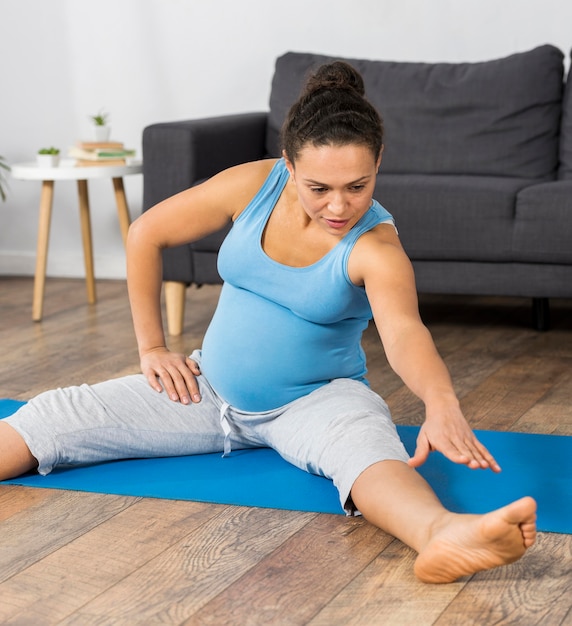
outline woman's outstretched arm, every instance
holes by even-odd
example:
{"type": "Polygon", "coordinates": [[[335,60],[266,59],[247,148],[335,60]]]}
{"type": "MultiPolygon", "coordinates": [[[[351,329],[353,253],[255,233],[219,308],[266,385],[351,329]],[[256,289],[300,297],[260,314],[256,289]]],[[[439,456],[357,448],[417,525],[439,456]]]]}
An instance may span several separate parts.
{"type": "Polygon", "coordinates": [[[410,390],[424,402],[426,415],[418,437],[416,452],[409,462],[411,466],[417,467],[423,464],[432,450],[438,450],[453,462],[467,465],[473,469],[480,468],[500,471],[499,465],[487,449],[477,439],[462,413],[447,367],[438,352],[429,331],[420,319],[413,269],[392,226],[383,225],[360,239],[350,261],[350,266],[354,271],[354,277],[362,278],[373,312],[373,316],[389,362],[392,368],[401,378],[410,390]]]}

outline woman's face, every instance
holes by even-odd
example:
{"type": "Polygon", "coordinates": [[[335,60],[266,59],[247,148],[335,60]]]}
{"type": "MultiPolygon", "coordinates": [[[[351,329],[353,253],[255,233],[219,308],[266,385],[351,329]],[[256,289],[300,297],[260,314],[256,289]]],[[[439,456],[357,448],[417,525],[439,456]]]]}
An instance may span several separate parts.
{"type": "Polygon", "coordinates": [[[285,157],[287,167],[296,187],[300,204],[308,216],[328,233],[341,238],[354,226],[370,207],[381,157],[376,161],[367,146],[350,144],[340,146],[328,145],[319,147],[308,145],[301,150],[294,164],[285,157]]]}

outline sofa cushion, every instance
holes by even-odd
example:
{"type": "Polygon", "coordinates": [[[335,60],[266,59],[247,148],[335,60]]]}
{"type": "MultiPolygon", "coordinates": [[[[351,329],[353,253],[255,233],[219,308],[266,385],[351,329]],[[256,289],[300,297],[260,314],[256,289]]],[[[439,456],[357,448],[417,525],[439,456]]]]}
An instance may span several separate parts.
{"type": "Polygon", "coordinates": [[[532,298],[572,297],[572,265],[537,264],[531,263],[460,262],[431,260],[413,262],[417,286],[419,293],[464,294],[506,296],[521,296],[532,298]]]}
{"type": "MultiPolygon", "coordinates": [[[[572,65],[568,72],[563,102],[562,119],[560,135],[560,163],[558,177],[565,180],[572,180],[572,65]]],[[[572,63],[572,51],[570,55],[572,63]]]]}
{"type": "Polygon", "coordinates": [[[512,178],[428,175],[392,175],[385,173],[380,176],[374,197],[394,216],[403,246],[411,259],[429,259],[465,261],[511,261],[516,192],[531,181],[512,178]]]}
{"type": "MultiPolygon", "coordinates": [[[[476,63],[417,63],[345,59],[360,71],[364,79],[367,96],[383,116],[386,134],[383,170],[388,173],[461,174],[531,178],[554,177],[558,164],[558,138],[561,108],[563,65],[563,54],[555,46],[545,45],[529,51],[491,61],[476,63]]],[[[272,85],[267,146],[269,154],[277,155],[279,150],[279,132],[288,110],[297,97],[308,74],[321,64],[331,62],[335,58],[316,54],[289,52],[277,59],[272,85]]]]}
{"type": "Polygon", "coordinates": [[[572,180],[567,180],[535,185],[525,188],[518,193],[516,201],[516,214],[513,247],[515,260],[538,263],[572,264],[572,180]]]}

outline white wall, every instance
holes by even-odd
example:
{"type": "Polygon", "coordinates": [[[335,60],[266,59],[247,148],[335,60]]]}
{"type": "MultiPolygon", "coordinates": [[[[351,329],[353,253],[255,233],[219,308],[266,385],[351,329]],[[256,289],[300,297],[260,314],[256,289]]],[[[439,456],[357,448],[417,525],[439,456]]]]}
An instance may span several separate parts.
{"type": "MultiPolygon", "coordinates": [[[[143,127],[154,122],[266,109],[274,59],[289,49],[360,58],[420,61],[475,61],[492,59],[547,43],[557,45],[567,56],[572,45],[572,4],[566,0],[350,0],[241,0],[0,0],[0,153],[12,163],[31,160],[39,146],[56,145],[64,151],[78,139],[89,137],[88,115],[104,107],[112,116],[113,136],[139,151],[143,127]]],[[[11,180],[8,201],[0,204],[0,274],[33,275],[40,183],[11,180]]],[[[48,275],[83,276],[83,270],[75,183],[56,183],[48,269],[48,275]]],[[[124,257],[110,181],[92,181],[90,189],[97,277],[124,277],[124,257]]],[[[142,176],[124,179],[133,218],[141,211],[142,176]]]]}

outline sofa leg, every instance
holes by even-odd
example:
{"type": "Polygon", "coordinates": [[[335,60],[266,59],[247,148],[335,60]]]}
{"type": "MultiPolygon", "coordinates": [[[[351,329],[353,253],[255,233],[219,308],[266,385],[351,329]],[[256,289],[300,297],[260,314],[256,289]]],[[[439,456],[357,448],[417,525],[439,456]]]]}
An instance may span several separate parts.
{"type": "Polygon", "coordinates": [[[181,282],[165,281],[164,283],[167,325],[169,335],[176,336],[180,336],[183,331],[186,288],[186,284],[181,282]]]}
{"type": "Polygon", "coordinates": [[[549,298],[533,298],[532,302],[533,308],[533,325],[536,330],[545,331],[550,328],[550,317],[549,298]]]}

